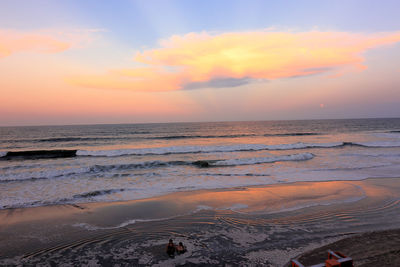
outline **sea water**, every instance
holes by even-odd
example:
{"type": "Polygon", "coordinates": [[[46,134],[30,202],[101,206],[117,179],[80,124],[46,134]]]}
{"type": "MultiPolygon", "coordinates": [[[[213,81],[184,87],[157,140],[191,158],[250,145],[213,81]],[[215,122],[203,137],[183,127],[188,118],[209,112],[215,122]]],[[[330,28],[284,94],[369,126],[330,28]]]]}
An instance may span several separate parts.
{"type": "Polygon", "coordinates": [[[16,127],[0,127],[0,209],[49,205],[54,204],[121,201],[147,198],[180,191],[240,187],[304,181],[357,180],[368,178],[400,177],[400,119],[388,119],[369,119],[233,122],[140,124],[16,127]]]}

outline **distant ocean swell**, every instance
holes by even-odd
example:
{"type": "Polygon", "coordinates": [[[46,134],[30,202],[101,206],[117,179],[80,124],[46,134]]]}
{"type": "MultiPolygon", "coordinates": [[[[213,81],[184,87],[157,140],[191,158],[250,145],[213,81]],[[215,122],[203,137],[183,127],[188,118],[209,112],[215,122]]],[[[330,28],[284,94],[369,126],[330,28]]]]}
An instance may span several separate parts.
{"type": "Polygon", "coordinates": [[[0,160],[23,159],[61,158],[81,156],[104,157],[113,157],[129,155],[135,155],[139,156],[146,155],[166,155],[175,154],[198,153],[234,152],[247,151],[278,150],[308,149],[317,148],[338,148],[348,146],[354,146],[370,148],[400,147],[400,141],[380,141],[378,142],[346,142],[324,143],[301,143],[303,142],[288,144],[267,145],[261,144],[247,144],[216,146],[181,146],[161,147],[151,148],[129,149],[103,150],[41,150],[19,151],[0,151],[0,160]]]}
{"type": "MultiPolygon", "coordinates": [[[[242,134],[210,135],[171,135],[149,136],[139,136],[142,135],[152,134],[149,132],[133,132],[126,136],[115,137],[113,136],[107,136],[79,137],[57,137],[53,138],[31,139],[22,139],[0,140],[4,142],[15,143],[25,142],[40,143],[65,143],[69,142],[102,141],[118,141],[138,139],[163,140],[186,139],[197,139],[230,138],[253,137],[261,136],[270,137],[279,137],[302,136],[311,136],[322,135],[325,133],[315,132],[298,132],[276,133],[254,134],[242,134]]],[[[390,130],[392,131],[387,131],[387,133],[399,134],[400,130],[390,130]]]]}
{"type": "MultiPolygon", "coordinates": [[[[0,141],[11,143],[29,142],[36,143],[48,142],[48,143],[71,142],[96,141],[111,141],[139,139],[162,140],[185,139],[195,139],[202,138],[206,139],[219,138],[229,138],[252,137],[262,136],[269,137],[279,137],[302,136],[312,136],[321,135],[325,133],[311,132],[298,132],[276,133],[254,134],[238,134],[216,135],[172,135],[150,136],[137,136],[140,135],[144,135],[151,134],[151,132],[143,132],[130,132],[129,135],[125,136],[116,137],[112,136],[107,136],[79,137],[57,137],[53,138],[31,139],[18,139],[2,140],[0,141]]],[[[400,130],[391,130],[386,133],[392,133],[396,134],[400,133],[400,130]]]]}
{"type": "Polygon", "coordinates": [[[31,139],[21,139],[3,140],[1,141],[14,143],[25,142],[39,143],[44,142],[54,143],[65,142],[72,142],[95,141],[112,141],[123,140],[142,139],[161,140],[184,139],[192,139],[203,138],[207,139],[216,138],[232,138],[249,137],[264,136],[269,137],[300,136],[304,136],[319,135],[322,133],[304,132],[273,133],[259,134],[238,134],[216,135],[172,135],[150,136],[137,136],[139,135],[150,134],[150,132],[133,132],[126,136],[115,137],[111,136],[107,136],[79,137],[57,137],[53,138],[31,139]]]}

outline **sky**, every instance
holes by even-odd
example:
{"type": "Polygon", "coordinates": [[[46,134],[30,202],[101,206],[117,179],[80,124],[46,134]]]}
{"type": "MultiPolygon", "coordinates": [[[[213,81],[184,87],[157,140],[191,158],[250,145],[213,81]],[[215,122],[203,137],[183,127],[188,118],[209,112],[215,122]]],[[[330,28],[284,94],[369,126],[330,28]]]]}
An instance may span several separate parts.
{"type": "Polygon", "coordinates": [[[400,117],[400,2],[396,0],[334,0],[330,1],[292,0],[275,1],[201,0],[146,0],[64,0],[52,1],[0,0],[0,126],[27,125],[49,125],[210,121],[275,120],[400,117]]]}

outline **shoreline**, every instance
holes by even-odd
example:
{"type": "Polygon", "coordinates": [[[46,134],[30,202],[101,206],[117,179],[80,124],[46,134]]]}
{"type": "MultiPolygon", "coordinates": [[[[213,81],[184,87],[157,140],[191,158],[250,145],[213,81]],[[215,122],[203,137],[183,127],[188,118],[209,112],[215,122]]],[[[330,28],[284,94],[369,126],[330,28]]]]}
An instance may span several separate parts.
{"type": "MultiPolygon", "coordinates": [[[[400,193],[399,178],[368,178],[363,180],[341,181],[300,182],[224,189],[201,190],[178,192],[152,198],[119,202],[68,204],[38,207],[0,210],[0,256],[0,263],[26,261],[26,255],[37,255],[30,256],[27,263],[45,260],[41,256],[57,255],[68,248],[85,244],[82,248],[87,254],[100,248],[108,253],[111,248],[101,247],[102,242],[114,244],[112,250],[129,237],[129,251],[136,255],[130,262],[140,265],[168,263],[175,264],[194,263],[218,264],[218,257],[222,262],[241,263],[267,263],[283,265],[290,259],[311,249],[325,245],[328,241],[333,242],[346,236],[370,231],[385,230],[389,228],[383,217],[398,213],[400,193]],[[174,260],[164,258],[163,245],[171,234],[182,237],[191,252],[184,256],[174,260]],[[235,248],[236,253],[225,259],[226,247],[235,248]],[[214,253],[204,248],[213,246],[219,248],[214,253]],[[143,257],[147,258],[147,264],[142,261],[143,257]],[[90,240],[87,245],[84,240],[90,240]]],[[[398,221],[400,227],[400,215],[393,222],[398,221]]],[[[81,257],[85,253],[81,252],[77,255],[81,257]]]]}
{"type": "MultiPolygon", "coordinates": [[[[400,177],[390,177],[388,178],[366,178],[359,180],[336,180],[314,181],[306,181],[258,185],[242,186],[227,188],[203,189],[184,191],[180,191],[152,197],[122,201],[98,202],[66,203],[27,207],[21,207],[0,209],[0,227],[5,224],[9,224],[38,219],[50,219],[58,216],[63,217],[89,212],[100,209],[111,207],[128,206],[143,202],[162,201],[170,201],[174,202],[173,199],[184,200],[185,204],[196,202],[196,200],[201,204],[207,203],[218,198],[218,200],[213,203],[218,204],[231,201],[231,195],[227,198],[221,199],[221,194],[236,194],[236,197],[240,196],[242,200],[249,201],[254,204],[264,199],[258,198],[262,192],[271,193],[267,199],[275,203],[276,199],[273,200],[270,198],[276,196],[276,192],[269,192],[277,190],[283,193],[281,189],[291,190],[284,192],[284,196],[280,195],[279,198],[287,197],[291,198],[293,193],[305,195],[313,201],[318,197],[327,203],[313,203],[309,206],[299,206],[297,201],[292,209],[288,208],[284,208],[267,211],[268,210],[260,210],[265,213],[277,213],[321,205],[331,205],[348,201],[334,201],[344,196],[333,196],[328,194],[339,191],[337,187],[331,190],[323,185],[348,184],[357,185],[364,182],[373,181],[379,182],[385,180],[400,179],[400,177]],[[199,200],[204,196],[210,197],[208,201],[204,200],[199,200]],[[315,194],[316,190],[326,190],[315,194]],[[249,197],[257,192],[256,200],[254,196],[249,197]],[[196,198],[193,196],[201,196],[196,198]],[[326,202],[330,200],[334,202],[326,202]]],[[[340,190],[347,190],[346,196],[353,193],[358,193],[357,196],[351,195],[351,197],[356,197],[360,199],[350,199],[350,202],[356,201],[365,197],[364,193],[354,188],[346,187],[341,187],[340,190]]],[[[237,207],[236,211],[243,210],[246,212],[255,212],[247,207],[237,207]]],[[[218,208],[223,210],[223,207],[218,208]]],[[[227,209],[231,207],[226,206],[227,209]]]]}
{"type": "Polygon", "coordinates": [[[286,182],[282,182],[267,184],[247,185],[230,187],[214,188],[203,188],[184,191],[179,191],[171,192],[159,195],[152,196],[128,200],[104,201],[95,202],[97,201],[65,203],[59,203],[44,205],[40,205],[9,207],[0,209],[0,216],[5,211],[21,210],[43,208],[47,208],[63,206],[70,206],[82,209],[95,206],[123,205],[140,201],[145,201],[154,199],[158,199],[167,197],[171,195],[189,194],[199,192],[214,192],[231,191],[256,188],[263,188],[285,186],[301,184],[314,183],[329,183],[336,182],[340,183],[345,182],[361,182],[370,180],[391,179],[400,179],[400,177],[370,177],[366,178],[350,180],[342,180],[338,179],[315,181],[311,180],[297,181],[286,182]]]}

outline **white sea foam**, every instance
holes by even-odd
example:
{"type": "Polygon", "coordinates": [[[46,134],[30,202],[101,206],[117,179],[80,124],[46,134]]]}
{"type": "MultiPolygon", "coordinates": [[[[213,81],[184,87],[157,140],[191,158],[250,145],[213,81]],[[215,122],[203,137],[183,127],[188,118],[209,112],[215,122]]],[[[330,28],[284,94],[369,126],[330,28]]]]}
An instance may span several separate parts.
{"type": "Polygon", "coordinates": [[[355,144],[358,144],[363,146],[372,147],[400,147],[400,141],[377,141],[373,142],[360,142],[355,144]]]}
{"type": "MultiPolygon", "coordinates": [[[[86,223],[79,223],[73,224],[73,226],[78,227],[84,228],[91,231],[96,230],[104,230],[115,229],[125,227],[129,225],[141,222],[148,222],[163,221],[173,219],[177,217],[188,215],[188,214],[184,214],[180,215],[177,215],[163,218],[147,219],[133,219],[125,221],[117,225],[113,226],[97,226],[86,223]]],[[[192,213],[188,213],[191,214],[194,212],[190,212],[192,213]]]]}
{"type": "Polygon", "coordinates": [[[228,210],[237,211],[239,210],[248,208],[249,206],[245,204],[237,203],[238,204],[234,204],[228,207],[220,208],[223,210],[228,210]]]}
{"type": "Polygon", "coordinates": [[[285,144],[271,145],[267,146],[267,149],[270,150],[288,150],[295,149],[314,148],[324,148],[337,147],[343,145],[343,143],[342,142],[328,143],[307,143],[297,142],[299,143],[285,144]]]}
{"type": "Polygon", "coordinates": [[[193,213],[194,213],[204,210],[212,210],[213,208],[209,206],[205,205],[198,205],[193,213]]]}
{"type": "Polygon", "coordinates": [[[213,165],[222,166],[227,166],[244,165],[248,165],[266,163],[270,163],[282,161],[297,161],[308,160],[314,158],[314,155],[310,153],[303,153],[299,154],[296,154],[279,156],[271,157],[262,157],[250,158],[234,159],[219,161],[218,161],[213,165]]]}
{"type": "MultiPolygon", "coordinates": [[[[78,227],[84,228],[91,231],[95,230],[106,229],[115,229],[124,227],[133,224],[141,222],[148,222],[161,221],[168,220],[183,216],[194,214],[201,211],[206,210],[213,210],[213,208],[209,206],[205,205],[199,205],[192,211],[190,211],[183,214],[160,218],[148,219],[131,219],[114,226],[97,226],[86,223],[79,223],[73,224],[73,226],[78,227]]],[[[246,208],[249,206],[242,204],[237,204],[225,209],[235,210],[240,209],[246,208]]]]}
{"type": "MultiPolygon", "coordinates": [[[[100,229],[104,230],[109,229],[115,229],[124,227],[128,225],[135,224],[135,223],[141,221],[139,220],[131,219],[133,220],[128,220],[118,225],[114,226],[104,226],[106,227],[97,226],[86,223],[79,223],[73,224],[73,226],[78,227],[80,227],[90,231],[100,230],[100,229]]],[[[148,219],[147,221],[149,221],[148,219]]]]}

